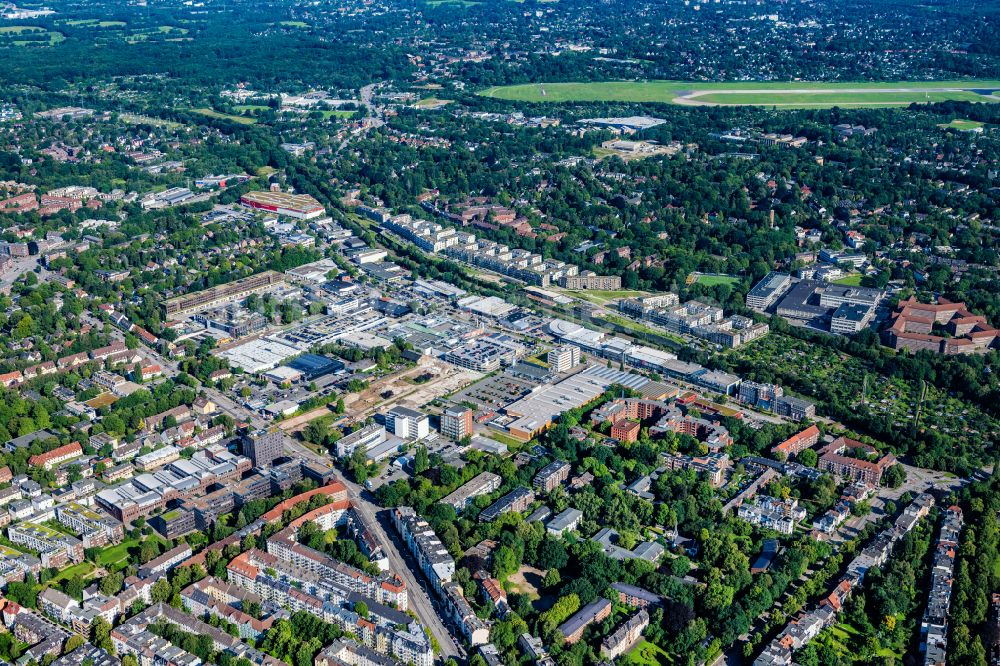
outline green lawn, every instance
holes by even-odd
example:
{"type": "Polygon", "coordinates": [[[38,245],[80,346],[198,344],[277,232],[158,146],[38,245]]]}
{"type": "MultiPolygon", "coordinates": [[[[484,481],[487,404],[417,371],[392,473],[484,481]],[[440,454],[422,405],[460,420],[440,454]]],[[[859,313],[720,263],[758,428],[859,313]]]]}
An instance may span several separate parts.
{"type": "Polygon", "coordinates": [[[312,27],[308,23],[301,21],[287,21],[281,21],[280,26],[299,28],[307,28],[312,27]]]}
{"type": "Polygon", "coordinates": [[[733,285],[739,283],[740,279],[737,277],[725,275],[703,275],[698,276],[696,280],[696,284],[702,284],[707,286],[726,285],[733,285]]]}
{"type": "Polygon", "coordinates": [[[450,104],[453,100],[440,99],[432,96],[427,98],[422,99],[414,104],[415,108],[428,109],[437,109],[450,104]]]}
{"type": "Polygon", "coordinates": [[[67,25],[78,27],[98,27],[102,28],[111,27],[123,27],[127,26],[127,23],[122,21],[118,21],[91,19],[75,19],[59,22],[67,25]]]}
{"type": "Polygon", "coordinates": [[[990,96],[973,93],[971,89],[1000,88],[1000,81],[878,82],[837,83],[823,82],[719,82],[710,83],[656,80],[652,81],[613,81],[521,84],[487,89],[478,93],[485,96],[512,101],[533,102],[653,102],[698,105],[773,105],[795,108],[844,106],[869,107],[906,105],[915,102],[958,100],[984,102],[997,101],[990,96]]]}
{"type": "Polygon", "coordinates": [[[624,298],[632,298],[643,295],[647,292],[628,290],[611,291],[601,290],[567,290],[565,293],[584,300],[600,305],[604,305],[611,301],[624,298]]]}
{"type": "Polygon", "coordinates": [[[524,446],[525,443],[504,434],[494,431],[490,431],[485,437],[507,445],[510,449],[517,450],[524,446]]]}
{"type": "Polygon", "coordinates": [[[166,120],[149,116],[140,115],[134,114],[124,113],[119,115],[119,119],[123,122],[131,124],[143,124],[162,127],[169,129],[176,129],[184,126],[180,123],[166,120]]]}
{"type": "Polygon", "coordinates": [[[464,7],[468,7],[480,4],[471,0],[424,0],[425,4],[432,7],[437,7],[443,5],[454,5],[464,7]]]}
{"type": "Polygon", "coordinates": [[[939,124],[938,127],[945,129],[954,129],[962,131],[968,131],[983,128],[986,123],[965,119],[955,119],[951,121],[952,122],[939,124]]]}
{"type": "Polygon", "coordinates": [[[867,108],[905,106],[915,103],[930,103],[952,101],[985,102],[993,101],[987,96],[968,91],[959,90],[951,91],[922,91],[917,89],[903,92],[883,91],[860,92],[856,91],[779,93],[773,92],[747,93],[716,93],[701,95],[695,98],[699,104],[739,106],[774,106],[796,108],[862,107],[867,108]]]}
{"type": "MultiPolygon", "coordinates": [[[[126,561],[128,558],[132,549],[138,550],[141,540],[137,539],[128,539],[116,545],[105,547],[97,555],[96,560],[99,565],[106,568],[111,568],[126,561]]],[[[154,533],[146,538],[161,544],[167,543],[162,538],[154,533]]]]}
{"type": "Polygon", "coordinates": [[[644,639],[625,655],[621,662],[625,666],[657,666],[669,664],[673,664],[674,661],[667,652],[658,646],[644,639]]]}
{"type": "Polygon", "coordinates": [[[0,35],[7,34],[21,34],[28,33],[43,32],[44,28],[37,26],[27,26],[19,25],[17,26],[6,26],[0,27],[0,35]]]}
{"type": "Polygon", "coordinates": [[[839,279],[833,281],[834,284],[842,285],[847,286],[861,286],[862,276],[861,274],[852,274],[839,279]]]}
{"type": "Polygon", "coordinates": [[[50,580],[49,585],[54,585],[59,582],[64,580],[68,580],[74,576],[78,575],[84,578],[94,571],[96,567],[93,563],[85,561],[62,570],[50,580]]]}
{"type": "Polygon", "coordinates": [[[684,339],[665,330],[655,329],[624,317],[609,313],[601,315],[603,319],[623,327],[637,333],[654,335],[669,339],[683,345],[687,343],[684,339]]]}
{"type": "Polygon", "coordinates": [[[226,114],[215,111],[211,108],[193,108],[188,110],[207,117],[222,119],[246,125],[255,124],[257,121],[253,118],[226,114]]]}
{"type": "Polygon", "coordinates": [[[357,111],[349,110],[324,110],[321,111],[324,120],[328,120],[331,118],[345,119],[353,117],[356,115],[357,111]]]}

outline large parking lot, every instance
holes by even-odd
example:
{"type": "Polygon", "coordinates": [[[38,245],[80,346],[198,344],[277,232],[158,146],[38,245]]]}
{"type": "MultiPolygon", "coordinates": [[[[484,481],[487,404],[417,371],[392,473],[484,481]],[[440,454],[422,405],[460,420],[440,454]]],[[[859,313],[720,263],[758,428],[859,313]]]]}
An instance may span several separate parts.
{"type": "Polygon", "coordinates": [[[474,384],[452,397],[455,403],[467,402],[477,405],[482,408],[493,410],[503,407],[518,399],[538,386],[540,384],[525,379],[514,377],[506,373],[499,373],[474,384]]]}

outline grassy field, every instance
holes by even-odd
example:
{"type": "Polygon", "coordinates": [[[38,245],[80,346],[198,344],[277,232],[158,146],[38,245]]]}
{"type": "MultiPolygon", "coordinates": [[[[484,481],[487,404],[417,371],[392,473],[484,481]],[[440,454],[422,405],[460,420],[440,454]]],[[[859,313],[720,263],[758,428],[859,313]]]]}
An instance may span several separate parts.
{"type": "Polygon", "coordinates": [[[224,114],[208,108],[193,108],[189,111],[208,117],[222,119],[246,125],[255,124],[256,120],[252,118],[234,115],[224,114]]]}
{"type": "Polygon", "coordinates": [[[184,126],[182,124],[150,116],[123,113],[119,115],[120,120],[126,123],[133,124],[143,124],[162,127],[169,129],[176,129],[184,126]]]}
{"type": "Polygon", "coordinates": [[[897,106],[915,103],[955,100],[987,102],[998,101],[996,97],[978,94],[972,90],[1000,88],[1000,81],[884,82],[835,83],[825,82],[721,82],[709,83],[674,81],[621,81],[526,84],[491,88],[480,92],[484,96],[512,101],[533,102],[594,102],[601,101],[670,103],[692,105],[772,105],[790,108],[814,108],[838,106],[866,107],[897,106]]]}
{"type": "Polygon", "coordinates": [[[321,111],[324,120],[328,120],[331,118],[346,119],[354,117],[357,112],[352,110],[325,110],[321,111]]]}
{"type": "Polygon", "coordinates": [[[681,345],[687,344],[684,339],[664,329],[658,329],[650,327],[625,317],[610,313],[604,313],[598,316],[611,323],[615,324],[633,333],[638,334],[653,335],[668,339],[681,345]]]}
{"type": "Polygon", "coordinates": [[[861,274],[853,274],[833,281],[834,284],[842,285],[847,286],[861,286],[862,276],[861,274]]]}
{"type": "Polygon", "coordinates": [[[111,27],[123,27],[127,26],[127,22],[93,19],[74,19],[57,22],[59,23],[76,27],[98,27],[102,28],[111,27]]]}
{"type": "MultiPolygon", "coordinates": [[[[131,551],[135,549],[137,553],[141,541],[137,539],[128,539],[116,545],[106,547],[99,552],[96,558],[98,564],[103,567],[108,568],[112,568],[127,561],[131,551]]],[[[149,535],[148,539],[161,543],[165,543],[158,535],[149,535]]]]}
{"type": "Polygon", "coordinates": [[[0,35],[13,34],[21,34],[28,33],[43,32],[44,28],[37,26],[28,26],[18,25],[16,26],[6,26],[0,27],[0,35]]]}
{"type": "Polygon", "coordinates": [[[700,284],[711,287],[712,286],[727,284],[725,285],[733,285],[739,283],[739,278],[737,277],[725,275],[710,275],[702,274],[697,276],[694,282],[700,284]]]}
{"type": "Polygon", "coordinates": [[[945,129],[954,129],[962,131],[968,131],[983,128],[986,123],[965,119],[955,119],[951,121],[952,122],[939,124],[938,127],[945,129]]]}
{"type": "Polygon", "coordinates": [[[308,23],[301,21],[281,21],[280,24],[281,26],[297,28],[307,28],[312,27],[308,23]]]}
{"type": "Polygon", "coordinates": [[[453,100],[440,99],[432,96],[427,98],[422,99],[414,104],[414,107],[424,109],[437,109],[450,104],[453,100]]]}
{"type": "Polygon", "coordinates": [[[643,295],[646,292],[627,290],[612,291],[596,290],[578,290],[580,291],[566,290],[565,294],[600,305],[603,305],[615,300],[623,298],[631,298],[643,295]]]}
{"type": "Polygon", "coordinates": [[[97,568],[92,562],[85,561],[62,570],[48,582],[49,586],[54,585],[64,580],[68,580],[74,576],[78,575],[85,578],[97,568]]]}
{"type": "Polygon", "coordinates": [[[732,106],[776,106],[800,108],[855,107],[873,108],[878,107],[905,106],[915,103],[929,103],[951,101],[988,102],[993,101],[989,97],[968,91],[928,91],[913,90],[902,92],[875,91],[869,92],[846,91],[835,92],[774,93],[770,92],[750,93],[713,93],[691,98],[701,104],[732,106]]]}
{"type": "Polygon", "coordinates": [[[643,639],[631,650],[626,654],[622,661],[625,666],[659,666],[669,664],[673,664],[674,660],[660,647],[643,639]]]}
{"type": "Polygon", "coordinates": [[[4,26],[0,28],[0,46],[38,46],[53,45],[61,42],[65,40],[65,35],[59,32],[53,31],[48,31],[39,26],[4,26]],[[37,39],[15,39],[19,36],[30,36],[35,38],[43,36],[49,38],[47,43],[37,39]]]}

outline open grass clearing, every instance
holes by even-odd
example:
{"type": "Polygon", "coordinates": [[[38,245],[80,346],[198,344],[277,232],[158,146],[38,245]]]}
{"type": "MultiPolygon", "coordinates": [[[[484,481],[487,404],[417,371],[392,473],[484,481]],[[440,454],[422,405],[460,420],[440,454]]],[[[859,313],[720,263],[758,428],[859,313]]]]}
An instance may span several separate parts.
{"type": "Polygon", "coordinates": [[[56,22],[59,23],[75,27],[95,27],[99,28],[118,27],[126,27],[128,24],[122,21],[91,19],[73,19],[56,22]]]}
{"type": "Polygon", "coordinates": [[[860,286],[862,281],[862,274],[852,274],[839,279],[833,281],[834,284],[842,285],[847,286],[860,286]]]}
{"type": "Polygon", "coordinates": [[[4,26],[0,27],[0,35],[45,32],[45,29],[39,26],[31,26],[18,25],[14,26],[4,26]]]}
{"type": "Polygon", "coordinates": [[[300,28],[309,28],[312,26],[308,23],[303,21],[285,20],[287,21],[282,21],[278,24],[285,27],[300,28]]]}
{"type": "Polygon", "coordinates": [[[642,638],[620,661],[626,666],[658,666],[675,663],[667,652],[658,646],[642,638]]]}
{"type": "Polygon", "coordinates": [[[611,291],[601,290],[567,290],[563,292],[570,296],[599,305],[604,305],[614,300],[625,298],[632,298],[646,294],[642,291],[626,290],[611,291]]]}
{"type": "Polygon", "coordinates": [[[425,98],[415,103],[414,107],[422,109],[429,109],[431,110],[441,108],[453,102],[452,100],[440,99],[432,96],[432,97],[425,98]]]}
{"type": "Polygon", "coordinates": [[[757,105],[790,108],[867,107],[899,106],[917,103],[955,100],[983,102],[998,101],[990,92],[1000,88],[1000,81],[990,80],[895,82],[693,82],[661,81],[620,81],[523,84],[491,88],[480,92],[484,96],[512,101],[531,102],[645,102],[693,105],[757,105]]]}
{"type": "Polygon", "coordinates": [[[323,110],[321,113],[324,120],[328,120],[332,118],[341,119],[348,119],[354,117],[357,112],[352,110],[323,110]]]}
{"type": "Polygon", "coordinates": [[[256,119],[242,116],[221,113],[209,108],[204,107],[202,108],[195,108],[189,109],[191,112],[208,117],[213,118],[226,120],[245,125],[256,124],[256,119]]]}
{"type": "Polygon", "coordinates": [[[695,277],[694,283],[712,287],[710,286],[725,285],[733,285],[738,284],[740,280],[738,277],[725,275],[715,275],[701,274],[695,277]]]}
{"type": "Polygon", "coordinates": [[[51,586],[65,580],[68,580],[78,575],[82,578],[86,578],[90,574],[97,568],[93,563],[85,561],[78,564],[63,569],[49,581],[48,585],[51,586]]]}
{"type": "Polygon", "coordinates": [[[180,123],[150,116],[124,113],[119,115],[119,119],[123,122],[130,124],[138,124],[154,126],[170,129],[176,129],[184,126],[180,123]]]}
{"type": "Polygon", "coordinates": [[[469,7],[474,6],[480,3],[469,0],[424,0],[424,4],[425,4],[431,7],[438,7],[444,5],[451,5],[463,7],[469,7]]]}
{"type": "Polygon", "coordinates": [[[942,123],[937,126],[943,129],[953,129],[961,131],[970,131],[980,129],[984,127],[986,123],[965,119],[955,119],[948,123],[942,123]]]}

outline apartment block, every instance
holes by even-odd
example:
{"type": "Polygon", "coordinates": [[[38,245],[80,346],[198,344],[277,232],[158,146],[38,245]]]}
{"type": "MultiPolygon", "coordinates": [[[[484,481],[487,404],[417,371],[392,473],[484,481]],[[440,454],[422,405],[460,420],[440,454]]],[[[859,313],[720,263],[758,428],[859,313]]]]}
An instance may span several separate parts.
{"type": "Polygon", "coordinates": [[[492,493],[499,489],[502,484],[501,476],[488,472],[483,472],[478,475],[442,499],[441,502],[453,506],[458,514],[467,507],[475,497],[492,493]]]}
{"type": "Polygon", "coordinates": [[[440,429],[442,434],[453,440],[458,441],[471,436],[473,433],[473,414],[472,410],[465,407],[457,406],[446,408],[440,418],[440,429]]]}
{"type": "Polygon", "coordinates": [[[533,480],[533,485],[535,489],[541,492],[550,492],[567,480],[572,466],[566,461],[556,460],[542,468],[536,475],[533,480]]]}

